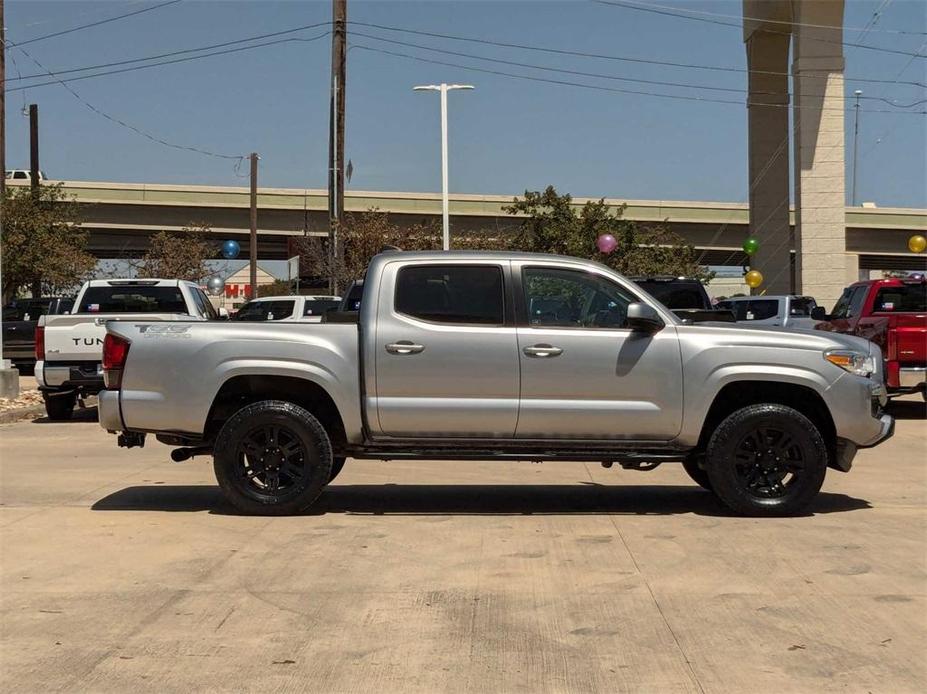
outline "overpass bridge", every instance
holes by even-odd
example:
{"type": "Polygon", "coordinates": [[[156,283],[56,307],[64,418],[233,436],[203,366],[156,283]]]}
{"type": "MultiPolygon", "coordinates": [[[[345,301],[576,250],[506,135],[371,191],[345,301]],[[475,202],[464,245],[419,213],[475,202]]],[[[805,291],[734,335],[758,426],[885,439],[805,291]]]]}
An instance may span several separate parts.
{"type": "MultiPolygon", "coordinates": [[[[65,181],[62,187],[81,205],[82,226],[90,231],[89,249],[100,258],[140,256],[147,248],[151,235],[163,230],[173,232],[191,224],[206,223],[218,239],[236,238],[246,253],[249,228],[249,188],[239,187],[65,181]]],[[[705,264],[738,266],[746,262],[740,246],[749,233],[749,209],[746,203],[605,199],[614,208],[626,203],[625,218],[644,223],[664,223],[703,253],[705,264]]],[[[924,269],[927,259],[908,253],[907,240],[913,233],[927,234],[927,209],[848,207],[845,211],[847,265],[861,269],[924,269]]],[[[328,233],[327,190],[319,189],[260,188],[258,192],[258,255],[260,259],[285,259],[288,238],[305,234],[322,237],[328,233]]],[[[438,193],[381,192],[347,191],[345,199],[346,212],[361,212],[374,208],[388,213],[393,222],[404,225],[441,220],[441,199],[438,193]]],[[[451,194],[450,201],[452,244],[454,232],[513,233],[519,219],[502,211],[514,198],[506,195],[451,194]]],[[[589,198],[573,198],[577,208],[585,204],[589,198]]],[[[790,225],[795,228],[794,210],[790,212],[790,225]]]]}

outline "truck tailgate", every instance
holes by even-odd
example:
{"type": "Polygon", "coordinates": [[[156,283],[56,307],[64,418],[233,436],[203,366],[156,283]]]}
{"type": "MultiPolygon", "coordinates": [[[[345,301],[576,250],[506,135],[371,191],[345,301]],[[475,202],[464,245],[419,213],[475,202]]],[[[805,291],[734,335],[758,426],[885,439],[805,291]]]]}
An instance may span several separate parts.
{"type": "Polygon", "coordinates": [[[190,316],[174,314],[139,314],[71,314],[45,317],[45,348],[46,362],[100,361],[102,357],[102,346],[106,331],[105,322],[109,320],[128,321],[148,321],[191,320],[190,316]]]}

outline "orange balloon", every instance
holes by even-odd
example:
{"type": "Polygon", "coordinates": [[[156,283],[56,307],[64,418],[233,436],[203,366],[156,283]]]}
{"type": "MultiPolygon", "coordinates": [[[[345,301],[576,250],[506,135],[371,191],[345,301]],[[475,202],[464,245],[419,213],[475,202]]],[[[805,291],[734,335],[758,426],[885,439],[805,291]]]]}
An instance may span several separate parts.
{"type": "Polygon", "coordinates": [[[764,279],[762,273],[756,270],[751,270],[744,275],[744,280],[747,285],[752,288],[757,288],[762,284],[764,279]]]}
{"type": "Polygon", "coordinates": [[[912,235],[908,241],[908,248],[913,253],[919,253],[924,252],[927,247],[927,238],[921,235],[912,235]]]}

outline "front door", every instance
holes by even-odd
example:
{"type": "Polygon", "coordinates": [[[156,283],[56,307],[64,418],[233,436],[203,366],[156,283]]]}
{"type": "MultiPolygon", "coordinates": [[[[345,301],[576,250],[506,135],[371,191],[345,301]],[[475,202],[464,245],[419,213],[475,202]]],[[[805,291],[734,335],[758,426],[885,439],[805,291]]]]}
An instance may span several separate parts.
{"type": "Polygon", "coordinates": [[[426,437],[513,438],[518,410],[519,366],[515,328],[507,318],[505,285],[508,262],[448,262],[391,263],[385,267],[380,290],[376,340],[376,410],[380,434],[398,437],[426,437]]]}
{"type": "Polygon", "coordinates": [[[682,373],[680,349],[674,325],[667,325],[655,334],[633,331],[626,326],[627,306],[638,298],[608,275],[585,270],[537,266],[526,263],[512,268],[520,274],[521,304],[519,314],[518,343],[521,372],[521,396],[516,438],[574,438],[598,440],[670,440],[679,433],[682,415],[682,373]]]}

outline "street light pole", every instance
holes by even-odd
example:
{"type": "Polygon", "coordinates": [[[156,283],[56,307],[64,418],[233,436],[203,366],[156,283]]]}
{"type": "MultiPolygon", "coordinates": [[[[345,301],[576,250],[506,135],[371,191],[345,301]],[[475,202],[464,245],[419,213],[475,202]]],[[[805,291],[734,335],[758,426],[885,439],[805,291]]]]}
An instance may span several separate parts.
{"type": "Polygon", "coordinates": [[[442,172],[442,246],[445,251],[450,249],[449,213],[448,153],[447,91],[460,89],[471,90],[475,88],[471,85],[463,85],[442,83],[438,85],[423,85],[412,88],[417,91],[440,91],[441,123],[441,150],[442,172]]]}
{"type": "Polygon", "coordinates": [[[863,91],[858,89],[853,92],[856,98],[855,105],[854,145],[853,154],[853,166],[851,194],[851,206],[856,206],[857,192],[857,178],[858,156],[859,111],[860,105],[859,101],[863,91]]]}

